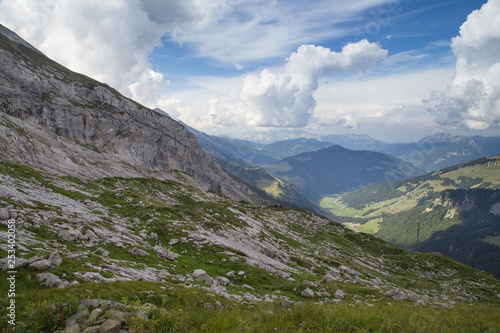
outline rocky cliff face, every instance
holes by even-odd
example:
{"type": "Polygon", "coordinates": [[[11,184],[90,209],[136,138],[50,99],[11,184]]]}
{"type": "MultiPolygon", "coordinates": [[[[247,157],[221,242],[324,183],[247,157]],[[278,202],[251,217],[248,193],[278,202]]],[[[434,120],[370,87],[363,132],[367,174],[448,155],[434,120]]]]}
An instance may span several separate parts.
{"type": "Polygon", "coordinates": [[[25,164],[51,171],[83,178],[95,178],[107,176],[134,176],[155,175],[161,178],[164,171],[177,170],[188,173],[208,190],[224,193],[235,199],[248,200],[245,187],[233,180],[201,150],[195,138],[181,125],[170,118],[146,108],[123,96],[108,86],[82,75],[75,73],[52,61],[13,33],[2,27],[0,33],[0,125],[2,129],[0,136],[0,159],[25,164]]]}

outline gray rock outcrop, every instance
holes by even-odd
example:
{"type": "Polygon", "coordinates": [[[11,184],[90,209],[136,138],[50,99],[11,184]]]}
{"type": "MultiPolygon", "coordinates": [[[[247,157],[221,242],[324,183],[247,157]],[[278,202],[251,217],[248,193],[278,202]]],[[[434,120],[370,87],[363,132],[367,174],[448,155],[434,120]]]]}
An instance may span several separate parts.
{"type": "MultiPolygon", "coordinates": [[[[0,150],[0,158],[14,163],[23,163],[55,173],[60,172],[82,178],[99,178],[107,176],[139,176],[160,171],[178,170],[187,173],[208,190],[220,192],[238,200],[252,201],[245,192],[250,191],[247,186],[234,180],[202,150],[194,136],[183,126],[169,117],[149,109],[123,96],[109,86],[68,70],[45,57],[42,53],[31,47],[32,51],[21,55],[14,49],[0,49],[0,123],[10,123],[9,128],[2,126],[0,141],[10,142],[9,148],[0,150]],[[38,142],[36,148],[32,142],[38,142]]],[[[19,43],[21,39],[14,33],[2,26],[2,30],[15,43],[19,43]]]]}

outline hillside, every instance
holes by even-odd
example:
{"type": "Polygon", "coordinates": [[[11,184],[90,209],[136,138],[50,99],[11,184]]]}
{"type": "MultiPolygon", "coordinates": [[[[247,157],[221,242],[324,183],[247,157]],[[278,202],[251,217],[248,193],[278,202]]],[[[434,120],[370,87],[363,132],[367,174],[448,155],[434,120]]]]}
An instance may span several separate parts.
{"type": "Polygon", "coordinates": [[[389,155],[367,151],[352,151],[337,145],[312,152],[302,154],[284,159],[278,163],[265,166],[266,170],[274,176],[298,187],[303,195],[313,201],[319,201],[322,196],[351,191],[371,184],[393,179],[403,179],[420,173],[418,169],[408,163],[389,155]]]}
{"type": "MultiPolygon", "coordinates": [[[[300,312],[300,302],[321,300],[335,303],[384,305],[388,302],[414,302],[436,306],[453,306],[456,302],[500,304],[500,282],[483,273],[436,254],[420,254],[405,250],[369,235],[355,233],[336,223],[326,220],[307,212],[233,201],[222,195],[204,191],[188,175],[174,171],[168,172],[170,180],[111,177],[85,181],[38,171],[28,167],[1,162],[0,213],[2,217],[0,236],[5,243],[8,232],[6,218],[15,219],[18,247],[16,254],[19,318],[28,318],[25,309],[35,306],[34,301],[49,297],[53,301],[92,297],[122,302],[125,297],[142,303],[149,302],[161,307],[166,301],[172,309],[183,298],[186,302],[223,303],[270,304],[292,306],[300,312]]],[[[3,242],[0,257],[6,258],[8,248],[3,242]]],[[[7,281],[2,279],[0,289],[5,290],[7,281]]],[[[5,310],[0,310],[1,320],[5,320],[5,310]]],[[[6,299],[1,300],[2,309],[6,309],[6,299]]],[[[4,271],[8,262],[3,258],[4,271]]]]}
{"type": "Polygon", "coordinates": [[[483,158],[467,163],[454,166],[420,176],[413,177],[405,180],[398,180],[371,185],[347,194],[324,198],[321,202],[322,207],[329,209],[334,215],[350,217],[362,217],[369,221],[384,215],[408,210],[422,204],[426,204],[440,192],[449,189],[464,189],[477,188],[500,189],[500,155],[490,158],[483,158]]]}
{"type": "Polygon", "coordinates": [[[374,234],[406,248],[430,252],[438,251],[460,261],[491,272],[499,276],[500,264],[494,259],[500,248],[496,240],[499,217],[490,210],[495,206],[497,193],[500,188],[500,155],[490,158],[484,158],[405,180],[375,184],[353,192],[339,196],[324,198],[321,203],[322,207],[330,210],[334,215],[341,216],[343,221],[357,230],[374,234]],[[443,197],[455,195],[462,196],[470,196],[470,200],[477,203],[470,212],[452,213],[449,204],[436,205],[443,197]],[[416,244],[419,223],[420,227],[419,245],[416,244]],[[491,192],[491,196],[484,194],[491,192]]]}
{"type": "Polygon", "coordinates": [[[419,206],[408,211],[384,217],[381,223],[377,236],[403,247],[423,252],[439,252],[472,267],[490,272],[496,277],[500,279],[500,190],[476,189],[467,190],[446,190],[437,195],[429,205],[419,206]]]}

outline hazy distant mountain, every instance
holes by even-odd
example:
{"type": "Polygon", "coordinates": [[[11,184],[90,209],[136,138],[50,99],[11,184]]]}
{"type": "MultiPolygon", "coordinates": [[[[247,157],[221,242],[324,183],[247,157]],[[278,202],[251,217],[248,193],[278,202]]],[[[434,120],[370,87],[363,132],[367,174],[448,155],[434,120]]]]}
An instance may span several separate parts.
{"type": "Polygon", "coordinates": [[[268,172],[275,176],[299,187],[307,198],[317,202],[323,195],[340,193],[350,191],[368,185],[389,180],[402,179],[423,173],[411,164],[387,154],[368,151],[354,151],[336,145],[331,147],[286,158],[279,162],[265,167],[268,172]]]}
{"type": "Polygon", "coordinates": [[[181,122],[192,134],[194,134],[203,150],[213,157],[225,160],[226,162],[244,167],[273,163],[279,161],[281,158],[262,148],[262,145],[254,142],[233,139],[226,137],[213,136],[199,131],[181,122]]]}
{"type": "Polygon", "coordinates": [[[322,136],[322,141],[330,143],[333,145],[340,145],[345,148],[353,150],[368,150],[382,152],[386,153],[389,148],[392,144],[387,144],[375,139],[374,139],[367,135],[349,134],[333,134],[329,135],[322,136]]]}
{"type": "Polygon", "coordinates": [[[297,138],[298,139],[285,140],[276,142],[262,146],[264,147],[262,148],[278,156],[282,159],[291,156],[297,155],[301,153],[310,152],[315,150],[332,146],[332,143],[319,141],[315,139],[297,138]]]}
{"type": "Polygon", "coordinates": [[[459,136],[446,133],[437,133],[437,134],[426,137],[415,143],[384,143],[372,138],[367,135],[356,135],[352,134],[323,136],[323,140],[334,144],[338,144],[348,149],[377,151],[395,156],[411,163],[421,169],[428,171],[435,171],[450,166],[471,161],[483,157],[491,157],[500,154],[500,137],[487,137],[477,136],[471,137],[459,136]]]}

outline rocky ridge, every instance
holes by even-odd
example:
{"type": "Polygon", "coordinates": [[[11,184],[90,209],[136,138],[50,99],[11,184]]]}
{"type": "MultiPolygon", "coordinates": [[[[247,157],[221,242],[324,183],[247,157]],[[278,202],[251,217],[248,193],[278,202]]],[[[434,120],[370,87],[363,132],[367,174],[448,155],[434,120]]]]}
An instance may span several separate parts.
{"type": "Polygon", "coordinates": [[[205,154],[199,146],[195,137],[182,126],[167,116],[146,108],[120,94],[111,87],[80,74],[74,73],[49,59],[13,33],[2,26],[0,38],[0,124],[0,158],[7,161],[26,164],[50,171],[82,178],[97,178],[107,176],[149,176],[162,177],[161,172],[176,170],[188,173],[208,190],[221,192],[237,200],[250,200],[247,186],[235,181],[205,154]]]}

